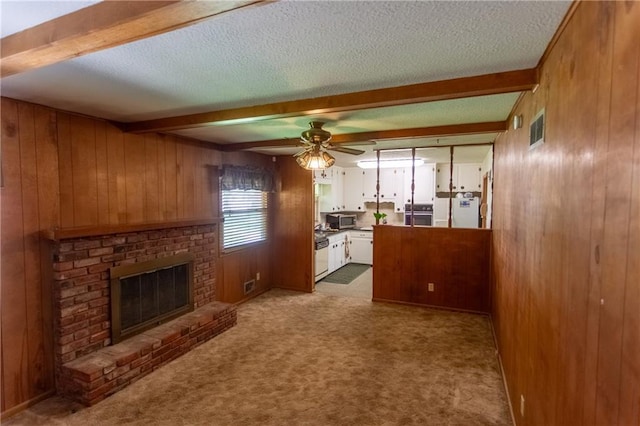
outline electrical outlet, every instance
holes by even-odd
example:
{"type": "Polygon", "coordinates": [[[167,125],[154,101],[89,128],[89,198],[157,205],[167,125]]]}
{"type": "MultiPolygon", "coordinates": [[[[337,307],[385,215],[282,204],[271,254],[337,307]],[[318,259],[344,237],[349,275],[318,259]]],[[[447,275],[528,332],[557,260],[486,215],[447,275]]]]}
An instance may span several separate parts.
{"type": "Polygon", "coordinates": [[[260,274],[258,271],[256,274],[256,280],[260,280],[260,274]]]}
{"type": "Polygon", "coordinates": [[[523,395],[521,395],[520,406],[520,411],[521,417],[524,417],[525,407],[525,399],[523,395]]]}
{"type": "Polygon", "coordinates": [[[428,291],[430,292],[434,292],[434,283],[428,283],[428,291]]]}

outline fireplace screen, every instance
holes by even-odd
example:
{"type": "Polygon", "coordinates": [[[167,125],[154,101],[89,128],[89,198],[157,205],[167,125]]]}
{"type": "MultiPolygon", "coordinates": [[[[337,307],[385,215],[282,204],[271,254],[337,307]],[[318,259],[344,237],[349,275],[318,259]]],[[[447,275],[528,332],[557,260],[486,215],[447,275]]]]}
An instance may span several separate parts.
{"type": "Polygon", "coordinates": [[[116,343],[124,339],[193,310],[193,255],[186,253],[175,256],[111,268],[111,296],[112,326],[112,342],[116,343]]]}

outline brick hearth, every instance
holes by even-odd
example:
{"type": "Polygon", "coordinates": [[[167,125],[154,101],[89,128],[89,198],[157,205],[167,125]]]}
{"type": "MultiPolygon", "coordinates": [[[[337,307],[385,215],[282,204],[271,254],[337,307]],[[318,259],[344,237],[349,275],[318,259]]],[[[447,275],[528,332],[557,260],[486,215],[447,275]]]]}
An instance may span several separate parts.
{"type": "Polygon", "coordinates": [[[58,378],[58,389],[60,394],[86,405],[92,405],[127,386],[142,377],[228,329],[236,324],[236,309],[233,305],[217,302],[213,302],[168,323],[159,326],[135,336],[113,346],[109,346],[93,353],[63,365],[58,378]]]}
{"type": "Polygon", "coordinates": [[[61,240],[54,246],[54,339],[57,389],[60,394],[69,396],[85,404],[95,403],[140,377],[235,324],[235,309],[229,304],[212,303],[215,296],[215,262],[217,257],[216,224],[200,226],[193,226],[92,237],[61,240]],[[174,255],[186,252],[194,254],[194,304],[196,311],[110,347],[111,341],[109,268],[125,264],[141,262],[174,255]],[[93,370],[94,365],[103,365],[101,374],[93,370]]]}

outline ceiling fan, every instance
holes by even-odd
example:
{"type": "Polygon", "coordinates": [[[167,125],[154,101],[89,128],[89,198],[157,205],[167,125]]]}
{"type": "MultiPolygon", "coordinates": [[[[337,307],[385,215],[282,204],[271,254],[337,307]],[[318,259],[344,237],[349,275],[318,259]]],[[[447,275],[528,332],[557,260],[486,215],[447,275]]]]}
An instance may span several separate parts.
{"type": "MultiPolygon", "coordinates": [[[[326,123],[319,121],[313,121],[309,123],[310,128],[302,133],[300,139],[304,149],[293,156],[301,167],[311,170],[318,169],[324,169],[332,166],[336,160],[326,151],[328,150],[345,153],[353,155],[361,155],[366,151],[335,145],[330,143],[331,137],[331,133],[321,128],[326,123]]],[[[372,141],[367,141],[366,144],[376,144],[372,141]]]]}

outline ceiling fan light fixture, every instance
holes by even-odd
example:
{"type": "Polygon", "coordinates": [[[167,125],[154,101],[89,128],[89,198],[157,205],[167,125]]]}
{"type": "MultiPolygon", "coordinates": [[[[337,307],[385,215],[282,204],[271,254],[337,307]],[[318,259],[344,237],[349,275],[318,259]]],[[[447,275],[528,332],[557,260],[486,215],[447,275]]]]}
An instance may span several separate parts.
{"type": "Polygon", "coordinates": [[[310,170],[320,170],[328,168],[334,165],[335,159],[330,154],[325,151],[321,150],[319,144],[310,149],[305,151],[296,157],[297,164],[305,169],[310,170]]]}
{"type": "MultiPolygon", "coordinates": [[[[398,158],[396,159],[381,159],[379,162],[381,168],[389,168],[412,167],[412,158],[398,158]]],[[[357,162],[357,166],[364,169],[373,169],[378,167],[378,160],[362,160],[357,162]]],[[[415,168],[424,164],[424,160],[421,158],[416,158],[414,164],[415,168]]]]}

